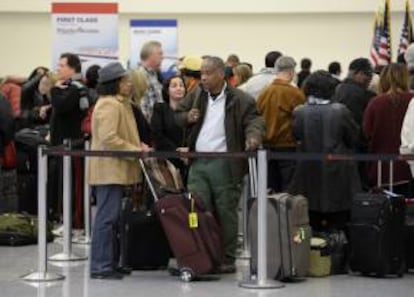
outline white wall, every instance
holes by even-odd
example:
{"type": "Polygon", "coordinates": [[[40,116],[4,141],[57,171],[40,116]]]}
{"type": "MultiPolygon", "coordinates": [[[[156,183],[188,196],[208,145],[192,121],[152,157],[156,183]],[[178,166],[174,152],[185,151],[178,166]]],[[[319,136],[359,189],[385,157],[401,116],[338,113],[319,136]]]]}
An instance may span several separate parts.
{"type": "MultiPolygon", "coordinates": [[[[122,13],[249,13],[294,13],[343,12],[370,12],[375,11],[377,6],[382,0],[256,0],[210,0],[206,1],[194,0],[107,0],[77,0],[79,1],[67,0],[0,0],[0,11],[15,12],[48,12],[50,7],[50,2],[115,2],[119,3],[119,11],[122,13]]],[[[392,7],[393,11],[398,11],[404,8],[405,0],[392,0],[392,7]]]]}
{"type": "MultiPolygon", "coordinates": [[[[119,30],[120,36],[120,53],[122,61],[126,61],[129,54],[129,19],[134,18],[177,18],[179,28],[179,54],[212,54],[219,55],[224,58],[230,53],[237,53],[243,61],[252,62],[256,70],[263,65],[263,57],[267,51],[277,49],[298,59],[305,56],[313,59],[315,68],[325,68],[330,61],[339,60],[345,69],[352,58],[368,55],[372,38],[373,21],[374,17],[373,12],[311,13],[300,13],[237,14],[151,14],[121,13],[119,30]]],[[[9,74],[28,74],[36,65],[43,65],[50,66],[51,44],[51,24],[49,12],[4,12],[0,10],[0,35],[3,41],[0,47],[0,75],[9,74]]],[[[393,47],[395,52],[398,43],[402,20],[402,13],[394,13],[392,17],[393,47]]],[[[14,0],[13,3],[23,2],[14,0]]],[[[324,0],[314,1],[319,3],[324,0]]]]}

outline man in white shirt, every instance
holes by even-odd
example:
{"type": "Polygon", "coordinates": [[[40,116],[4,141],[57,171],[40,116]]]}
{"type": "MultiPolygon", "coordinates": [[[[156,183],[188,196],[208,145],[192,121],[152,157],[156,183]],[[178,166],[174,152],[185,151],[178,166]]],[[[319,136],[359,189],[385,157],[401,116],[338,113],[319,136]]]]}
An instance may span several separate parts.
{"type": "MultiPolygon", "coordinates": [[[[257,149],[261,143],[264,132],[264,122],[258,114],[254,100],[242,91],[228,86],[225,80],[224,63],[219,57],[208,57],[203,60],[201,68],[201,82],[204,89],[199,92],[191,92],[177,107],[176,119],[179,124],[188,127],[188,136],[187,143],[191,151],[202,152],[237,152],[257,149]]],[[[190,168],[188,180],[188,190],[199,194],[207,207],[215,213],[222,230],[222,236],[224,248],[224,259],[218,271],[222,273],[235,273],[235,265],[237,241],[238,221],[237,208],[241,192],[241,180],[247,169],[246,163],[239,159],[235,160],[225,159],[198,159],[193,160],[190,168]]]]}

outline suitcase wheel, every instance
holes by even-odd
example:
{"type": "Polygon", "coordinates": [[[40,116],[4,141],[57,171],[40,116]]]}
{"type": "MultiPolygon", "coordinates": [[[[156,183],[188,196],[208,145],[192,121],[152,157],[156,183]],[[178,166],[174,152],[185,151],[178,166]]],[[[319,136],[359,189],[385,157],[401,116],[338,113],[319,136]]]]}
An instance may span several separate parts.
{"type": "Polygon", "coordinates": [[[190,282],[195,278],[195,274],[194,272],[191,268],[185,267],[180,269],[180,279],[185,282],[190,282]]]}

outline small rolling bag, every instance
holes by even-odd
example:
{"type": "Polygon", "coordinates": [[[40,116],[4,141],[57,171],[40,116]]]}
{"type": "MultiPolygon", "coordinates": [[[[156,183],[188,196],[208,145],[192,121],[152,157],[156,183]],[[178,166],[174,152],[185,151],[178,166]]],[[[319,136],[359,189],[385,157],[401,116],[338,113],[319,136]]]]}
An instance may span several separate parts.
{"type": "Polygon", "coordinates": [[[390,170],[390,191],[380,189],[381,179],[381,170],[378,170],[378,189],[373,190],[369,193],[361,193],[357,194],[353,201],[351,209],[351,220],[349,228],[350,238],[350,269],[355,272],[360,272],[365,275],[374,275],[378,277],[382,277],[390,274],[394,274],[402,277],[405,270],[404,239],[405,239],[405,200],[402,196],[392,192],[392,181],[393,167],[391,163],[390,170]]]}

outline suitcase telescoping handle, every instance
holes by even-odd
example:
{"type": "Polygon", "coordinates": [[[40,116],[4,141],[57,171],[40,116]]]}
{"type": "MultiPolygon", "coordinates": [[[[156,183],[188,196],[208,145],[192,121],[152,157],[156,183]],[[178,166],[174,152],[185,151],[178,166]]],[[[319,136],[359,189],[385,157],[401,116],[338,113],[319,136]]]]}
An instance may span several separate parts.
{"type": "MultiPolygon", "coordinates": [[[[389,162],[389,191],[392,192],[393,192],[393,185],[394,167],[394,163],[391,159],[389,162]]],[[[380,188],[381,188],[382,180],[382,162],[380,159],[377,164],[377,187],[380,188]]]]}
{"type": "Polygon", "coordinates": [[[156,202],[160,199],[159,198],[155,190],[154,186],[146,169],[145,163],[144,163],[142,159],[139,159],[139,163],[141,168],[144,175],[144,177],[149,187],[153,197],[155,203],[156,202]]]}
{"type": "Polygon", "coordinates": [[[249,157],[248,160],[249,172],[248,177],[249,175],[250,189],[250,194],[251,198],[256,198],[258,197],[257,188],[257,183],[258,179],[257,172],[257,167],[256,158],[254,157],[249,157]]]}

